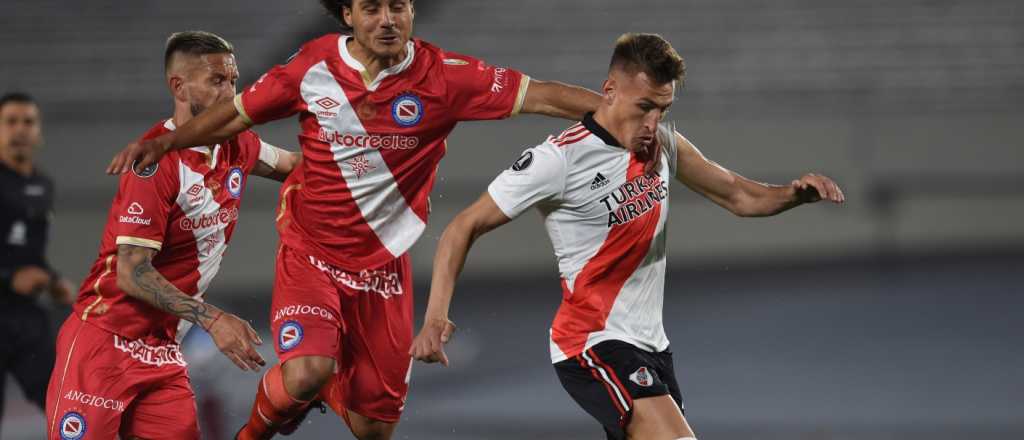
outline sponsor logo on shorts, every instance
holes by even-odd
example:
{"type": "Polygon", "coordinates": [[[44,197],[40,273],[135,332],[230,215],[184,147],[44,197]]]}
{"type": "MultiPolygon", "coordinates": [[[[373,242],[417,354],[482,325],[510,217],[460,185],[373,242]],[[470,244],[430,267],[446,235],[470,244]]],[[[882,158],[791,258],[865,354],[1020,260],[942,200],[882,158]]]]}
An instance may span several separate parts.
{"type": "Polygon", "coordinates": [[[289,320],[284,323],[280,328],[278,340],[279,346],[282,351],[287,351],[292,349],[299,345],[303,338],[303,328],[297,321],[289,320]]]}
{"type": "Polygon", "coordinates": [[[330,276],[336,281],[353,290],[376,293],[387,299],[397,295],[402,295],[404,291],[399,274],[382,270],[364,270],[356,274],[334,267],[310,255],[309,260],[312,265],[330,276]]]}
{"type": "Polygon", "coordinates": [[[190,231],[226,225],[238,219],[238,207],[231,208],[221,208],[214,213],[201,215],[196,217],[186,217],[181,219],[179,223],[180,228],[185,231],[190,231]]]}
{"type": "Polygon", "coordinates": [[[419,123],[423,116],[423,106],[419,97],[411,93],[405,93],[400,95],[393,101],[392,108],[392,115],[395,122],[402,127],[410,127],[419,123]]]}
{"type": "Polygon", "coordinates": [[[646,367],[641,367],[629,376],[630,380],[640,386],[647,387],[653,385],[653,378],[651,374],[646,367]]]}
{"type": "Polygon", "coordinates": [[[125,402],[118,400],[110,399],[100,396],[90,394],[75,390],[69,390],[63,397],[64,399],[76,402],[93,407],[113,410],[119,412],[124,412],[125,408],[125,402]]]}
{"type": "Polygon", "coordinates": [[[187,366],[178,344],[172,343],[162,346],[152,346],[138,340],[131,341],[114,334],[114,346],[121,351],[127,353],[134,359],[145,364],[157,366],[172,365],[187,366]]]}
{"type": "Polygon", "coordinates": [[[275,322],[288,317],[300,315],[303,315],[319,317],[332,321],[336,319],[332,312],[320,306],[300,305],[291,305],[278,309],[275,313],[273,320],[275,322]]]}
{"type": "Polygon", "coordinates": [[[230,170],[226,179],[226,184],[229,194],[234,198],[240,198],[242,191],[243,173],[241,169],[237,167],[235,167],[230,170]]]}
{"type": "Polygon", "coordinates": [[[64,414],[60,421],[60,435],[62,440],[78,440],[84,437],[87,427],[85,419],[80,413],[71,411],[64,414]]]}

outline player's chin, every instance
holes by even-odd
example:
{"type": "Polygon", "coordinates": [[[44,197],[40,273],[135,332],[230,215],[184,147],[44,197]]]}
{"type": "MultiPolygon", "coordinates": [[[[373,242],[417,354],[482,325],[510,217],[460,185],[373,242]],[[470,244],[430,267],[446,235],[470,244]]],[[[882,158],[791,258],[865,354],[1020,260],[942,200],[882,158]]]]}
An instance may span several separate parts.
{"type": "Polygon", "coordinates": [[[400,54],[402,50],[405,46],[405,42],[401,38],[395,37],[393,38],[378,38],[374,40],[374,51],[380,55],[393,56],[400,54]]]}

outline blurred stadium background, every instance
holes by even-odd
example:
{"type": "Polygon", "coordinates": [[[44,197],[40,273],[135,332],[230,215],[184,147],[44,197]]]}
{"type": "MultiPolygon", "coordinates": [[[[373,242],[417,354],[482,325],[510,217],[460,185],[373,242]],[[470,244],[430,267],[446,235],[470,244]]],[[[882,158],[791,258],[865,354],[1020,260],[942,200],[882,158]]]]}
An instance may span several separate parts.
{"type": "MultiPolygon", "coordinates": [[[[812,169],[835,177],[849,197],[845,207],[812,206],[767,219],[739,219],[677,186],[671,213],[670,266],[665,315],[689,418],[701,439],[1024,439],[1024,351],[1022,347],[1024,299],[1024,5],[1014,0],[964,1],[942,0],[777,0],[546,1],[419,0],[416,35],[442,47],[520,69],[533,76],[599,88],[615,37],[626,31],[660,32],[687,58],[688,78],[670,117],[711,158],[752,178],[781,184],[812,169]]],[[[335,29],[316,1],[228,0],[212,1],[4,0],[0,5],[0,90],[26,90],[40,99],[47,142],[38,161],[58,182],[57,216],[49,256],[56,267],[80,281],[92,261],[116,182],[102,172],[111,155],[172,109],[162,74],[162,44],[170,32],[195,28],[216,32],[235,43],[244,85],[289,56],[305,39],[335,29]]],[[[396,439],[599,439],[601,430],[564,394],[548,362],[546,330],[560,299],[554,260],[538,218],[530,214],[482,240],[471,255],[452,315],[461,328],[450,346],[452,368],[415,365],[411,397],[396,439]]],[[[432,253],[443,226],[524,150],[568,123],[527,116],[508,121],[463,124],[453,133],[433,196],[433,224],[413,252],[419,309],[425,304],[432,253]]],[[[272,223],[277,186],[252,179],[232,247],[207,297],[266,329],[276,236],[272,223]]],[[[228,438],[247,416],[257,376],[236,371],[199,331],[185,343],[207,438],[228,438]]],[[[43,416],[23,402],[14,382],[8,384],[2,439],[42,439],[43,416]]],[[[342,422],[331,414],[313,414],[295,439],[350,438],[342,422]]],[[[269,141],[294,149],[296,122],[287,120],[257,129],[269,141]]],[[[68,312],[54,309],[55,323],[68,312]]]]}

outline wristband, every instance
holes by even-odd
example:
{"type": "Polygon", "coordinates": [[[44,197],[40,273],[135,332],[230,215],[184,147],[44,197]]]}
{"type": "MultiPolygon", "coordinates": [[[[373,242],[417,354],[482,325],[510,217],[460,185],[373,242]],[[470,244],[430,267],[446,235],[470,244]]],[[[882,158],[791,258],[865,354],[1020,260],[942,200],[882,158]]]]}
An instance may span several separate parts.
{"type": "Polygon", "coordinates": [[[219,313],[210,323],[204,330],[209,331],[215,323],[224,313],[223,311],[219,311],[219,313]]]}

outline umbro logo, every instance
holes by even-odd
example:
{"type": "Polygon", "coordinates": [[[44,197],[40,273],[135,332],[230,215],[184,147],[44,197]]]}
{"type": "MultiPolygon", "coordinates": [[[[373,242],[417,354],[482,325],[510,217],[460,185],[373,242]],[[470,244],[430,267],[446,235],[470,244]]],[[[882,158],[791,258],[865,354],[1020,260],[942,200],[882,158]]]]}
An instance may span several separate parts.
{"type": "Polygon", "coordinates": [[[325,110],[329,110],[334,108],[340,106],[340,103],[329,97],[324,97],[320,99],[313,102],[319,105],[325,110]]]}
{"type": "Polygon", "coordinates": [[[592,191],[605,186],[610,182],[607,178],[600,173],[598,173],[594,179],[591,184],[590,188],[592,191]]]}

